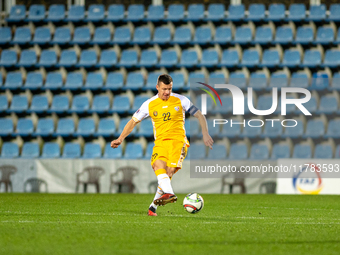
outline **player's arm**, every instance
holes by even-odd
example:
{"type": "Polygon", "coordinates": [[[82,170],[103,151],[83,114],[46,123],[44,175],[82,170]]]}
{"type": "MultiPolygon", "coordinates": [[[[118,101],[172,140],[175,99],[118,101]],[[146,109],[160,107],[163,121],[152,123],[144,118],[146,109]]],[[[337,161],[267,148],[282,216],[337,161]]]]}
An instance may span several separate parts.
{"type": "Polygon", "coordinates": [[[113,148],[117,148],[124,140],[133,130],[134,128],[137,124],[132,118],[125,126],[121,134],[117,139],[112,141],[111,143],[111,147],[113,148]]]}
{"type": "Polygon", "coordinates": [[[211,149],[214,142],[210,135],[209,135],[207,122],[205,117],[201,112],[200,110],[197,110],[195,114],[193,116],[197,118],[199,121],[201,127],[203,138],[204,144],[210,148],[211,149]]]}

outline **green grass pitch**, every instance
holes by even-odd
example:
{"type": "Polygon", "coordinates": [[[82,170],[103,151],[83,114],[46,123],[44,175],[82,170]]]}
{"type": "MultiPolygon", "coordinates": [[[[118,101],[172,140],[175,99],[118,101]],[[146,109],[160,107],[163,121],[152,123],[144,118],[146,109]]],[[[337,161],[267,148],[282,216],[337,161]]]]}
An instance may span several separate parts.
{"type": "Polygon", "coordinates": [[[147,217],[147,208],[154,195],[128,194],[103,195],[86,194],[0,194],[0,254],[101,254],[206,254],[323,254],[340,254],[340,196],[297,196],[263,195],[215,195],[201,194],[206,202],[202,211],[194,215],[185,212],[182,206],[184,194],[178,195],[179,201],[175,204],[169,204],[158,209],[158,217],[147,217]]]}

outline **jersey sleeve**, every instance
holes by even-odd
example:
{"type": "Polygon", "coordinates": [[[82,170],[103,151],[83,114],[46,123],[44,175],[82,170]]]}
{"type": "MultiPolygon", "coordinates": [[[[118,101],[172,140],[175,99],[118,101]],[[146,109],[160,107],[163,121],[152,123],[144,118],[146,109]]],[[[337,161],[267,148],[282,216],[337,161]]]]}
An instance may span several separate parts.
{"type": "Polygon", "coordinates": [[[149,101],[145,101],[147,102],[144,102],[140,108],[136,111],[132,117],[133,120],[138,123],[139,122],[148,117],[149,115],[149,108],[148,110],[149,101]]]}
{"type": "Polygon", "coordinates": [[[183,96],[181,96],[181,100],[182,106],[184,110],[190,113],[190,115],[194,115],[198,110],[199,109],[195,106],[193,104],[187,97],[183,96]]]}

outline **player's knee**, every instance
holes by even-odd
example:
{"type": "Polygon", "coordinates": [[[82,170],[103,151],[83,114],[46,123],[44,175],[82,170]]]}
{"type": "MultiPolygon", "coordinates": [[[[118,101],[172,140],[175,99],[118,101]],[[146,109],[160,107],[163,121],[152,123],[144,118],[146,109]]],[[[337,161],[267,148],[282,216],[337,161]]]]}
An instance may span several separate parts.
{"type": "Polygon", "coordinates": [[[173,167],[169,168],[169,167],[165,170],[167,170],[167,174],[170,178],[174,175],[176,168],[171,168],[173,167]]]}
{"type": "Polygon", "coordinates": [[[152,167],[154,171],[156,171],[160,169],[164,169],[165,167],[163,163],[161,162],[163,161],[159,161],[157,160],[153,163],[152,167]]]}

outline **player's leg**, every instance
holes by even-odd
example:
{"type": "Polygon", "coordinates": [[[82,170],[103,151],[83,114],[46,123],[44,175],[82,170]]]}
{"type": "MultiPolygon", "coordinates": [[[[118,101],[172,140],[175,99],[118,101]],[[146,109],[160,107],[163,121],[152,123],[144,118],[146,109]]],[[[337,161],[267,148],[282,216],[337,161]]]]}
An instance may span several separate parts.
{"type": "Polygon", "coordinates": [[[157,216],[156,212],[158,205],[154,204],[154,202],[155,200],[160,198],[164,193],[158,185],[157,188],[156,193],[152,202],[149,207],[148,215],[151,216],[157,216]]]}

